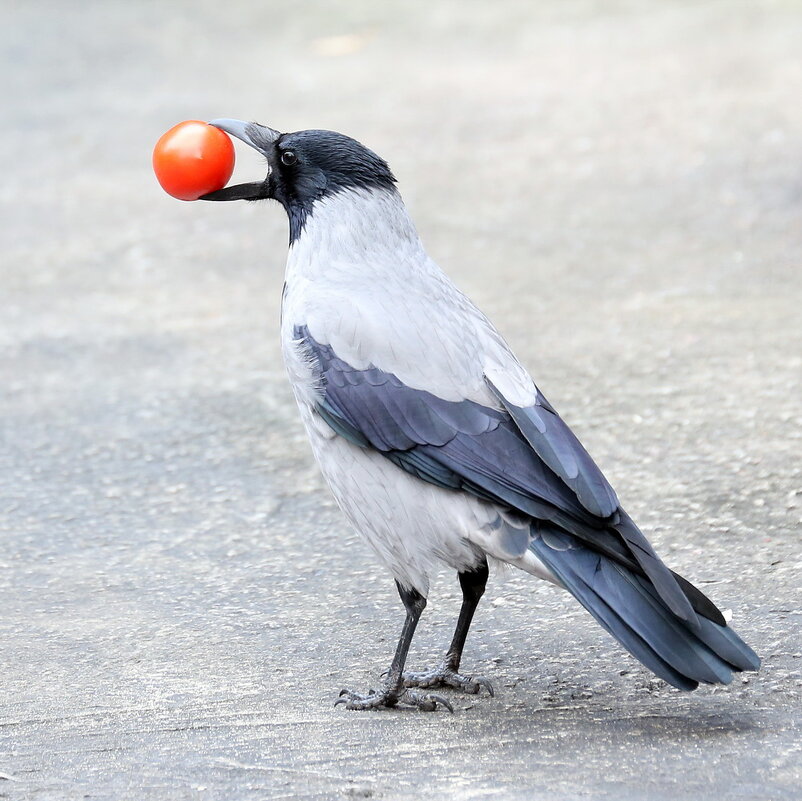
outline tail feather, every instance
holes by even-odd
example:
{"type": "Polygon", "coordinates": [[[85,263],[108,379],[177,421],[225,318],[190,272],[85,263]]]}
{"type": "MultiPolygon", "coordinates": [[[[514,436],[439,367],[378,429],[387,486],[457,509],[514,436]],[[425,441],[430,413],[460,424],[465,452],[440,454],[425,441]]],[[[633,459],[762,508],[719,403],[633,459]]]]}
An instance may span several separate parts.
{"type": "Polygon", "coordinates": [[[695,586],[674,571],[670,571],[680,588],[686,596],[691,604],[695,612],[722,626],[726,626],[726,621],[718,608],[695,586]]]}
{"type": "MultiPolygon", "coordinates": [[[[716,620],[700,617],[701,631],[696,634],[700,640],[704,643],[717,655],[732,666],[735,671],[754,671],[759,669],[761,661],[757,654],[725,623],[719,624],[716,620]]],[[[656,599],[656,594],[653,588],[643,582],[645,591],[656,599]]],[[[723,619],[720,612],[716,610],[719,616],[723,619]]]]}
{"type": "Polygon", "coordinates": [[[637,575],[625,567],[590,549],[572,535],[556,530],[542,531],[546,536],[536,535],[530,547],[603,627],[619,641],[628,651],[662,679],[683,690],[693,690],[700,683],[730,683],[734,671],[758,669],[759,659],[732,629],[700,616],[698,625],[692,627],[671,610],[647,577],[637,575]]]}
{"type": "Polygon", "coordinates": [[[612,527],[626,543],[631,553],[650,580],[663,600],[676,615],[690,624],[694,629],[698,628],[698,620],[687,594],[683,592],[675,576],[663,563],[657,555],[651,545],[631,518],[622,508],[618,510],[619,521],[612,527]]]}

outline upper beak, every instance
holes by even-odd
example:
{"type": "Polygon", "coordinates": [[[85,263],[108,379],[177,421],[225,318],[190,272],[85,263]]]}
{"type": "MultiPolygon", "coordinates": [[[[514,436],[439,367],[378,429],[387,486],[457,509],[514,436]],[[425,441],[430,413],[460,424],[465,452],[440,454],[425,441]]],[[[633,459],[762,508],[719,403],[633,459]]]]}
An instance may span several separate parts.
{"type": "MultiPolygon", "coordinates": [[[[280,132],[268,127],[252,122],[246,122],[234,119],[221,118],[212,120],[209,124],[222,130],[246,143],[267,157],[271,150],[273,145],[280,136],[280,132]]],[[[263,181],[234,185],[203,195],[198,199],[217,201],[265,199],[270,196],[267,177],[263,181]]]]}

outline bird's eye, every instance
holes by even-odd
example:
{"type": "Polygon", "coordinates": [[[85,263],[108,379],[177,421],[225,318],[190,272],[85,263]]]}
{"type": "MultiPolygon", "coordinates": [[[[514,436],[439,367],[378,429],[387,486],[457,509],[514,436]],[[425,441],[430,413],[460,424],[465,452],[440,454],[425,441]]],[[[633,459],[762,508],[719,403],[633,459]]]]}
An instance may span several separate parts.
{"type": "Polygon", "coordinates": [[[289,166],[294,165],[297,161],[297,157],[293,151],[284,151],[281,155],[281,160],[284,165],[289,166]]]}

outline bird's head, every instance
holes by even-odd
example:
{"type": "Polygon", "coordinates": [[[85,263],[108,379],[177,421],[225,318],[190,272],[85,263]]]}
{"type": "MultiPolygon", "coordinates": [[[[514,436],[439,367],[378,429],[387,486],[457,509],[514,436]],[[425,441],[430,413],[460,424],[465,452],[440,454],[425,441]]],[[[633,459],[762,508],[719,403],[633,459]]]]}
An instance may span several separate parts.
{"type": "Polygon", "coordinates": [[[386,162],[359,142],[347,136],[329,130],[307,130],[290,133],[282,133],[257,123],[228,119],[216,119],[210,124],[241,140],[258,151],[267,159],[268,173],[262,181],[233,185],[205,195],[200,199],[215,201],[274,199],[282,204],[290,217],[291,237],[294,238],[292,228],[300,229],[316,202],[334,194],[352,189],[380,189],[394,191],[395,179],[386,162]]]}

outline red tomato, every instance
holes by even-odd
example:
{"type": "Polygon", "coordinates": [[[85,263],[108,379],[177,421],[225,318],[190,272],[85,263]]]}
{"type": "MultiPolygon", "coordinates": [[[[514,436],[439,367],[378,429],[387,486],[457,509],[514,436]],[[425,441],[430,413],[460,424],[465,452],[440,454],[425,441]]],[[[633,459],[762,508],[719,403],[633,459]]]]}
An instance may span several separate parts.
{"type": "Polygon", "coordinates": [[[180,200],[197,200],[200,196],[224,187],[230,178],[234,168],[235,156],[233,144],[226,133],[202,121],[191,120],[179,123],[161,136],[154,149],[152,159],[153,169],[160,184],[167,193],[180,200]]]}

